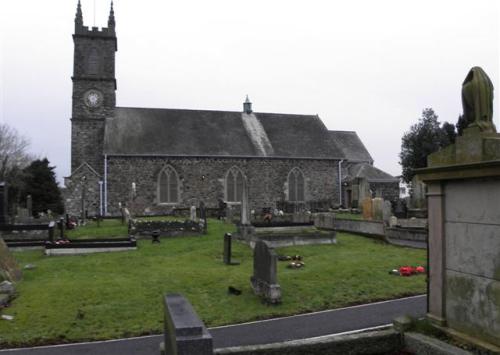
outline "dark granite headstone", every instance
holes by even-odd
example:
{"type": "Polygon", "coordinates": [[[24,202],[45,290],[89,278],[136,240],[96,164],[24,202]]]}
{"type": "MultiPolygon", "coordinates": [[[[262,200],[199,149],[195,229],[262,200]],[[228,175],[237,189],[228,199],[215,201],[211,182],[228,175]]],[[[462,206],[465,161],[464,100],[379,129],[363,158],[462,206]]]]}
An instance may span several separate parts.
{"type": "Polygon", "coordinates": [[[407,208],[403,200],[399,199],[396,202],[394,210],[394,215],[398,218],[399,218],[403,219],[407,217],[407,208]]]}
{"type": "Polygon", "coordinates": [[[200,215],[200,223],[203,223],[203,233],[206,234],[208,229],[208,224],[205,205],[203,201],[201,201],[199,205],[200,215]]]}
{"type": "Polygon", "coordinates": [[[213,344],[212,337],[201,320],[200,320],[189,301],[184,297],[178,294],[170,294],[164,297],[165,315],[165,321],[164,342],[160,347],[164,355],[213,355],[213,344]]]}
{"type": "Polygon", "coordinates": [[[254,272],[251,280],[252,288],[257,295],[261,296],[269,303],[276,304],[281,302],[281,291],[280,286],[277,282],[277,256],[274,249],[270,248],[266,242],[260,240],[255,244],[254,253],[254,272]]]}
{"type": "Polygon", "coordinates": [[[0,225],[7,224],[8,222],[8,187],[6,183],[2,182],[0,182],[0,225]]]}

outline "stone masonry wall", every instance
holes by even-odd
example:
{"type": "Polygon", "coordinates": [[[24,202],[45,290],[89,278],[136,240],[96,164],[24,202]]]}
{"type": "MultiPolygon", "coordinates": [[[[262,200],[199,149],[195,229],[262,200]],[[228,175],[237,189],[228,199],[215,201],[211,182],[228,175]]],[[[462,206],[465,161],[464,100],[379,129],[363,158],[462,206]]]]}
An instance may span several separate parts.
{"type": "Polygon", "coordinates": [[[95,170],[100,174],[103,174],[103,153],[102,155],[104,136],[104,121],[100,120],[72,120],[71,143],[71,168],[74,172],[82,163],[86,162],[95,170]]]}
{"type": "Polygon", "coordinates": [[[268,159],[201,158],[121,157],[108,157],[108,175],[107,179],[108,207],[108,214],[115,215],[119,213],[118,206],[119,202],[124,203],[136,214],[155,213],[163,213],[175,207],[187,207],[198,204],[202,200],[208,208],[218,207],[218,199],[225,199],[225,177],[227,172],[231,167],[235,166],[241,169],[248,179],[249,186],[250,208],[258,211],[265,207],[274,207],[277,201],[286,200],[287,188],[287,178],[291,168],[298,167],[303,172],[305,179],[305,195],[307,201],[313,201],[331,199],[333,204],[338,203],[338,184],[337,162],[322,160],[268,159]],[[180,188],[180,202],[174,206],[170,205],[158,205],[157,200],[158,174],[167,164],[173,167],[179,176],[180,188]],[[132,197],[132,182],[136,183],[136,197],[132,197]]]}

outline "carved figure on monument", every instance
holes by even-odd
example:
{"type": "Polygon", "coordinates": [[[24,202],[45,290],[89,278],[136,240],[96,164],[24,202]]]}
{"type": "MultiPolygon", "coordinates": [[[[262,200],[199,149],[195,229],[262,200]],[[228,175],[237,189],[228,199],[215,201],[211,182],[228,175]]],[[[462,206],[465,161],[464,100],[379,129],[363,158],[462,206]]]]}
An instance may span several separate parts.
{"type": "Polygon", "coordinates": [[[462,86],[462,100],[464,116],[468,122],[473,122],[467,127],[478,127],[483,132],[496,132],[496,128],[492,120],[493,116],[493,94],[494,88],[490,79],[481,67],[473,67],[469,72],[462,86]]]}

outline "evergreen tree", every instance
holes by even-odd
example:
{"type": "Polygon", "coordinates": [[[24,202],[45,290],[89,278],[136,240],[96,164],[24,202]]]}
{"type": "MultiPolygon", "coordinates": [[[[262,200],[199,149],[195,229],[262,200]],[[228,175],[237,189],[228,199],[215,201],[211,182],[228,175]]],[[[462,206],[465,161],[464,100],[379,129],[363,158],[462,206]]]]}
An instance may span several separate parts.
{"type": "Polygon", "coordinates": [[[431,107],[423,110],[421,117],[417,123],[410,127],[410,131],[405,133],[402,139],[402,143],[400,157],[400,163],[402,167],[402,176],[404,181],[409,183],[415,174],[414,170],[420,168],[426,167],[427,163],[427,156],[432,153],[454,142],[456,134],[454,125],[446,121],[441,128],[437,116],[431,107]]]}
{"type": "Polygon", "coordinates": [[[33,161],[29,166],[24,169],[24,184],[23,199],[26,199],[27,195],[31,195],[33,203],[33,215],[36,216],[41,212],[45,213],[50,210],[56,213],[62,214],[64,210],[60,191],[55,178],[54,167],[49,166],[49,161],[46,159],[33,161]]]}

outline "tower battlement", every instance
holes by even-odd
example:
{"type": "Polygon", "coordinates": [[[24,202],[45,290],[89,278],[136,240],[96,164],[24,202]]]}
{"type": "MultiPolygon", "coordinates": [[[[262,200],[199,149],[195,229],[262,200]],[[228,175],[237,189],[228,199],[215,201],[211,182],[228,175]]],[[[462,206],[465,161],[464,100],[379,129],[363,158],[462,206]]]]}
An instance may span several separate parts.
{"type": "Polygon", "coordinates": [[[108,26],[100,28],[94,26],[88,27],[83,25],[83,15],[80,0],[78,2],[76,15],[75,16],[75,32],[74,36],[86,36],[102,38],[109,38],[116,39],[116,33],[115,28],[116,24],[114,14],[113,2],[111,0],[111,5],[108,20],[108,26]]]}
{"type": "Polygon", "coordinates": [[[94,37],[111,38],[116,39],[116,32],[114,27],[112,28],[105,27],[101,28],[97,27],[89,27],[85,26],[81,26],[75,27],[75,36],[90,36],[94,37]]]}

